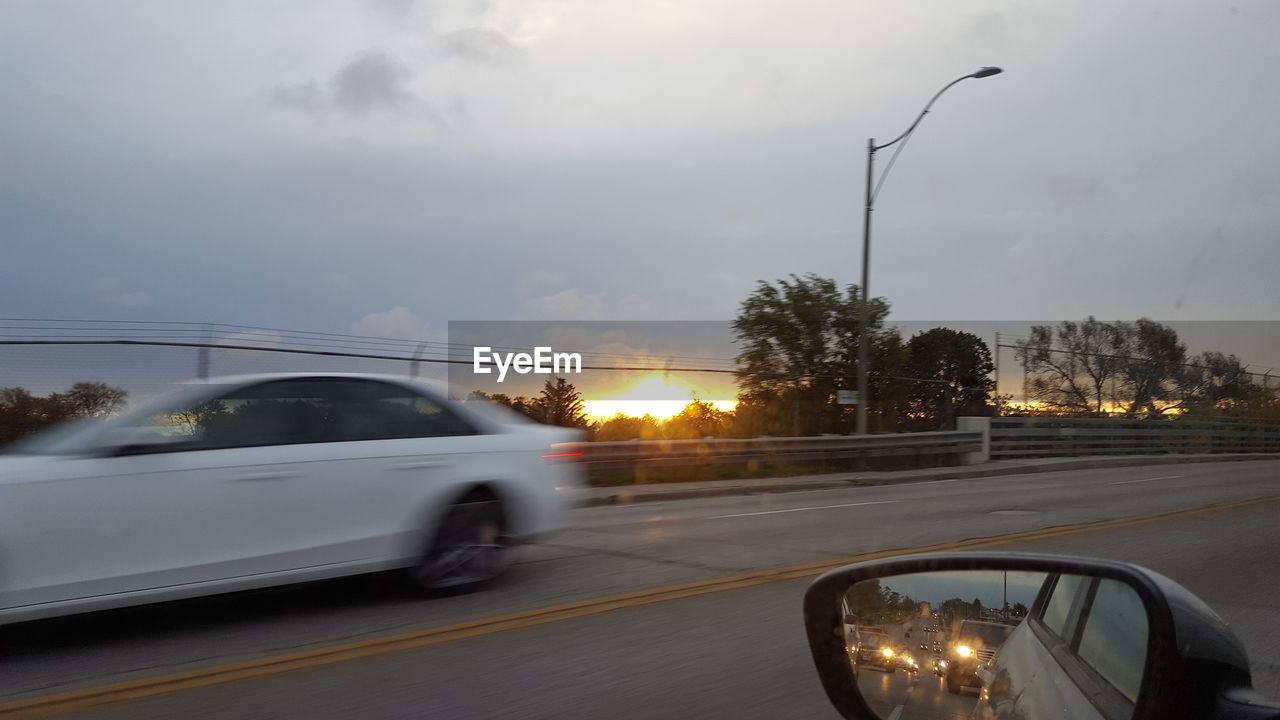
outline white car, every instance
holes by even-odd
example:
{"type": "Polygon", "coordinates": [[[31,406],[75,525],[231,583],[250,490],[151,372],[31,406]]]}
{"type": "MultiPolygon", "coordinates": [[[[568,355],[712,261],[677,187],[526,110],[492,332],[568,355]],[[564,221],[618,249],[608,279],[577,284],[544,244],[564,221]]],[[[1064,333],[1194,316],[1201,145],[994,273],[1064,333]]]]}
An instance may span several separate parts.
{"type": "Polygon", "coordinates": [[[504,568],[510,544],[557,529],[579,480],[580,431],[515,421],[504,415],[453,402],[431,388],[404,378],[345,374],[294,374],[225,378],[198,383],[116,418],[57,428],[10,449],[0,460],[0,623],[405,567],[412,582],[425,589],[465,588],[492,578],[504,568]]]}

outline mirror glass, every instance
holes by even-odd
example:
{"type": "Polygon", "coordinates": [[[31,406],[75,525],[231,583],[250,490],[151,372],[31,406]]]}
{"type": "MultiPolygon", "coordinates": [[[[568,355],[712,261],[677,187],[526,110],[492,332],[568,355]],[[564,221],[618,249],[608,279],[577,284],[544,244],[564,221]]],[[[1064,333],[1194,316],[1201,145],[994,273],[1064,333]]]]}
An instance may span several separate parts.
{"type": "Polygon", "coordinates": [[[1140,596],[1125,582],[1088,576],[989,570],[905,574],[857,583],[845,591],[840,608],[849,667],[866,704],[886,720],[925,718],[971,718],[1093,717],[1105,705],[1108,717],[1129,717],[1139,692],[1147,655],[1148,622],[1140,596]],[[1053,658],[1066,658],[1066,666],[1053,658]]]}

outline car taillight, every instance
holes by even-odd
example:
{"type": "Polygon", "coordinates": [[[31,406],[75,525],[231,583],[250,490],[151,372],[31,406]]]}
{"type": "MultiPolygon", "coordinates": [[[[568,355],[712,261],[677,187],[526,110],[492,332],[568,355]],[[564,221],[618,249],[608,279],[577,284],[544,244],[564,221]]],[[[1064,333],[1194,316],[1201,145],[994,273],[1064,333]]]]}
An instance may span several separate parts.
{"type": "Polygon", "coordinates": [[[551,445],[547,452],[540,456],[544,459],[555,462],[574,462],[581,461],[584,456],[583,449],[581,445],[574,443],[556,443],[551,445]]]}

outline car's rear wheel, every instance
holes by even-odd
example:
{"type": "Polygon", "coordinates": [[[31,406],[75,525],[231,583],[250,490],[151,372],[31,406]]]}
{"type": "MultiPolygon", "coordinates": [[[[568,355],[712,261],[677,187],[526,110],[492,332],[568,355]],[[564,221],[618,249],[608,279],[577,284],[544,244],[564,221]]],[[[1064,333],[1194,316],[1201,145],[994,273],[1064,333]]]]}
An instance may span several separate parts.
{"type": "Polygon", "coordinates": [[[450,506],[441,519],[426,553],[421,562],[411,570],[411,581],[420,589],[432,592],[468,592],[500,574],[509,564],[509,541],[505,534],[505,516],[500,502],[491,495],[473,494],[450,506]]]}

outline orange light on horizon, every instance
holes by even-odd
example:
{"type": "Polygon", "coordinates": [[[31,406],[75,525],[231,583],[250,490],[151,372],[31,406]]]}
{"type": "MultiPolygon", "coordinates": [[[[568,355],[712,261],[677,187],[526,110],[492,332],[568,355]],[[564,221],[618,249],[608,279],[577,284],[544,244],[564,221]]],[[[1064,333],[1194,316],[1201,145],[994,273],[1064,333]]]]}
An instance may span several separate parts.
{"type": "Polygon", "coordinates": [[[605,421],[619,414],[631,417],[651,416],[659,420],[665,420],[679,414],[685,407],[696,399],[707,402],[718,410],[731,411],[737,406],[736,400],[716,399],[704,399],[708,394],[685,380],[667,377],[664,373],[656,372],[648,375],[626,389],[600,397],[583,400],[585,414],[593,421],[605,421]]]}

